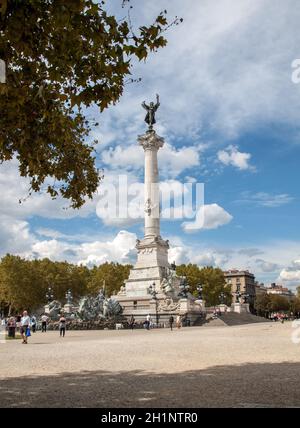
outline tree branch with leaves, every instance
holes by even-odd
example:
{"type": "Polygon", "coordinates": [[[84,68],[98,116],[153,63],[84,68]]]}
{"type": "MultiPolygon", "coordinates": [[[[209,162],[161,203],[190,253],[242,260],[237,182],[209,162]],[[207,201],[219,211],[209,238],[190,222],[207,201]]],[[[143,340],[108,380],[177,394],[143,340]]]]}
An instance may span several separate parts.
{"type": "MultiPolygon", "coordinates": [[[[21,176],[30,178],[31,190],[35,192],[45,190],[54,198],[60,195],[70,201],[72,208],[81,207],[87,198],[92,198],[103,176],[96,167],[93,143],[87,142],[91,127],[98,124],[86,118],[86,108],[96,104],[102,112],[111,105],[117,103],[123,93],[125,83],[131,75],[133,59],[146,60],[149,54],[165,46],[167,42],[163,34],[167,28],[180,22],[178,18],[169,23],[166,16],[166,11],[161,12],[152,24],[147,26],[143,25],[133,32],[131,22],[127,17],[118,22],[116,17],[108,14],[105,8],[105,0],[97,3],[91,0],[0,0],[0,58],[4,60],[6,65],[6,83],[0,85],[0,163],[17,157],[21,176]]],[[[123,0],[123,6],[130,2],[123,0]]]]}

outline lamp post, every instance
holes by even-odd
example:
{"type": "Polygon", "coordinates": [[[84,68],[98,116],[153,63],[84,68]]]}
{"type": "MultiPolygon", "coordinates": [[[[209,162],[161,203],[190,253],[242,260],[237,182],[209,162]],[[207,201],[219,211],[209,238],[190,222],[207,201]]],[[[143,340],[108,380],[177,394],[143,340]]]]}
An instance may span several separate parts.
{"type": "Polygon", "coordinates": [[[225,299],[226,295],[224,292],[221,292],[219,296],[220,302],[222,304],[224,304],[225,299]]]}
{"type": "Polygon", "coordinates": [[[156,290],[156,285],[154,281],[149,287],[149,293],[155,301],[156,320],[156,324],[158,327],[158,307],[157,296],[158,292],[156,290]]]}
{"type": "Polygon", "coordinates": [[[67,301],[67,304],[70,305],[71,305],[71,303],[73,299],[72,293],[70,289],[66,292],[65,297],[67,301]]]}
{"type": "Polygon", "coordinates": [[[203,300],[203,286],[200,284],[197,285],[198,298],[199,300],[203,300]]]}
{"type": "Polygon", "coordinates": [[[45,294],[48,304],[50,304],[53,300],[54,296],[53,294],[53,290],[51,286],[49,286],[47,290],[46,295],[45,294]]]}

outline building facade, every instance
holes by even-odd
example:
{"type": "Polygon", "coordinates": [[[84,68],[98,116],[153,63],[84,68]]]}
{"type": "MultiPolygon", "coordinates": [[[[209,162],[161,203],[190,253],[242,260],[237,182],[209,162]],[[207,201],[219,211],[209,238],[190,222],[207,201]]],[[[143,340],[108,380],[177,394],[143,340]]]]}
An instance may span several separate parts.
{"type": "Polygon", "coordinates": [[[245,299],[251,306],[253,306],[256,293],[256,289],[255,276],[247,270],[239,271],[241,270],[230,270],[224,272],[224,274],[227,285],[230,285],[231,289],[232,297],[232,301],[236,303],[239,293],[241,296],[241,301],[245,303],[245,299]]]}
{"type": "Polygon", "coordinates": [[[291,290],[290,290],[286,287],[284,287],[275,283],[272,283],[269,288],[268,286],[266,289],[267,294],[269,294],[278,295],[286,298],[290,300],[291,299],[295,296],[294,295],[291,290]]]}

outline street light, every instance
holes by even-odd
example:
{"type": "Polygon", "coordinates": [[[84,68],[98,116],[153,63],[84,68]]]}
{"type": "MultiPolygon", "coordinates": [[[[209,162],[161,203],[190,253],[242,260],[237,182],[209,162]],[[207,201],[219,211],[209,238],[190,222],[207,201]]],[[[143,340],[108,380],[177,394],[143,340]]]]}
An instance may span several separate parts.
{"type": "Polygon", "coordinates": [[[156,285],[154,281],[149,287],[149,293],[155,301],[156,320],[156,324],[158,327],[158,301],[157,296],[158,292],[156,290],[156,285]]]}
{"type": "Polygon", "coordinates": [[[221,304],[225,304],[224,303],[226,297],[226,294],[223,292],[221,292],[219,296],[219,297],[221,304]]]}
{"type": "Polygon", "coordinates": [[[49,286],[47,290],[46,295],[45,294],[48,304],[52,302],[54,297],[53,292],[53,291],[52,287],[49,286]]]}
{"type": "Polygon", "coordinates": [[[198,284],[197,287],[198,296],[199,300],[202,300],[203,298],[202,294],[203,292],[203,286],[200,284],[198,284]]]}

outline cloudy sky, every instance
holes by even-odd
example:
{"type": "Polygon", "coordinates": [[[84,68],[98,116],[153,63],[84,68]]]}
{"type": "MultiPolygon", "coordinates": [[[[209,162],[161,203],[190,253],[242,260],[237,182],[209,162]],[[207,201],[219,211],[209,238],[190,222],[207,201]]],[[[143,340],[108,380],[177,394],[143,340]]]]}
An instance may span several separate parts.
{"type": "MultiPolygon", "coordinates": [[[[145,130],[144,113],[140,105],[143,100],[151,101],[158,92],[161,98],[161,107],[158,113],[157,132],[165,138],[166,144],[159,154],[160,175],[162,182],[176,186],[186,182],[205,184],[205,205],[200,207],[194,219],[162,220],[162,236],[171,241],[170,261],[215,265],[224,268],[240,268],[252,270],[259,281],[267,283],[276,281],[292,287],[300,284],[299,165],[300,153],[300,85],[292,82],[292,62],[300,56],[300,0],[187,0],[135,0],[131,18],[134,23],[150,23],[162,9],[167,9],[170,18],[176,15],[185,19],[181,25],[170,29],[167,35],[169,42],[166,48],[151,56],[147,62],[134,65],[134,78],[142,77],[141,83],[128,85],[122,100],[99,117],[100,124],[91,137],[99,139],[97,162],[105,171],[104,185],[116,184],[119,175],[126,176],[129,184],[142,181],[143,172],[143,153],[135,138],[145,130]]],[[[98,264],[106,261],[135,262],[135,240],[143,234],[143,220],[106,218],[97,207],[99,195],[79,211],[66,210],[67,203],[61,200],[53,201],[46,195],[35,195],[20,204],[19,199],[26,197],[28,182],[18,176],[17,165],[14,161],[0,166],[0,189],[1,193],[0,222],[1,256],[8,252],[30,257],[48,257],[54,260],[68,260],[75,263],[98,264]]],[[[112,11],[122,15],[125,11],[117,7],[115,2],[112,11]]],[[[98,114],[95,109],[88,113],[93,117],[98,114]]]]}

